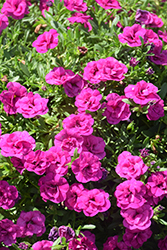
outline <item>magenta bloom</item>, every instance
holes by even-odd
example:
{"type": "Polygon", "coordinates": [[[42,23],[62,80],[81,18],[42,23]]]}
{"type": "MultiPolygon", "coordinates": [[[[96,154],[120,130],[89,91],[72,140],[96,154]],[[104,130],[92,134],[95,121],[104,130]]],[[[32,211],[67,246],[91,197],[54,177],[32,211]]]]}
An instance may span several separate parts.
{"type": "Polygon", "coordinates": [[[22,159],[16,157],[12,157],[10,160],[13,165],[20,174],[22,174],[25,169],[24,165],[25,161],[26,160],[22,159]]]}
{"type": "Polygon", "coordinates": [[[76,13],[72,14],[72,17],[68,18],[67,18],[71,24],[76,23],[80,23],[84,24],[84,27],[87,28],[88,28],[88,32],[90,32],[92,30],[92,26],[91,25],[88,21],[89,20],[93,20],[93,19],[92,17],[85,14],[86,13],[82,13],[74,12],[76,13]]]}
{"type": "Polygon", "coordinates": [[[167,50],[162,50],[163,45],[161,40],[157,40],[159,41],[155,43],[153,47],[149,52],[148,50],[148,54],[151,53],[155,54],[153,55],[155,56],[148,56],[148,59],[152,62],[158,65],[167,65],[167,50]]]}
{"type": "Polygon", "coordinates": [[[64,84],[65,81],[69,78],[70,78],[76,74],[70,70],[66,69],[66,70],[62,67],[54,67],[53,70],[50,71],[45,77],[45,79],[48,84],[55,85],[60,85],[64,84]]]}
{"type": "Polygon", "coordinates": [[[98,90],[93,90],[90,88],[85,88],[87,89],[83,89],[79,95],[77,96],[76,97],[75,105],[78,109],[79,112],[82,112],[88,110],[92,112],[97,111],[101,106],[100,101],[102,98],[102,96],[98,90]]]}
{"type": "Polygon", "coordinates": [[[136,249],[140,248],[143,244],[145,242],[151,237],[152,233],[152,232],[149,227],[148,229],[144,230],[140,231],[142,230],[132,230],[126,229],[124,236],[123,234],[123,239],[126,245],[132,247],[136,249]]]}
{"type": "Polygon", "coordinates": [[[128,70],[128,69],[124,64],[119,62],[119,61],[112,57],[109,57],[105,59],[100,59],[97,61],[90,61],[84,69],[83,79],[88,80],[92,83],[98,83],[102,81],[104,82],[108,80],[120,81],[124,79],[125,78],[124,74],[126,74],[128,70]]]}
{"type": "Polygon", "coordinates": [[[147,115],[145,116],[150,120],[158,120],[159,118],[164,116],[164,101],[161,99],[160,99],[157,101],[152,103],[149,108],[148,111],[147,115]]]}
{"type": "Polygon", "coordinates": [[[46,174],[50,173],[48,172],[52,172],[56,175],[57,174],[62,176],[66,174],[67,174],[68,170],[68,163],[71,162],[71,158],[68,152],[66,151],[64,151],[59,147],[52,146],[47,152],[46,150],[46,159],[48,167],[46,170],[46,174]]]}
{"type": "Polygon", "coordinates": [[[108,9],[121,9],[121,7],[118,1],[116,0],[95,0],[101,7],[107,10],[108,9]]]}
{"type": "Polygon", "coordinates": [[[105,145],[106,145],[103,139],[104,138],[93,136],[95,135],[91,135],[87,136],[84,136],[83,151],[86,152],[90,152],[98,157],[100,160],[104,158],[106,154],[105,151],[105,145]]]}
{"type": "Polygon", "coordinates": [[[33,244],[32,247],[33,250],[51,250],[51,248],[54,242],[53,241],[43,240],[41,241],[39,241],[33,244]]]}
{"type": "Polygon", "coordinates": [[[80,231],[80,233],[79,236],[80,238],[87,237],[89,241],[90,240],[91,242],[95,243],[95,239],[96,238],[95,235],[92,233],[90,231],[86,230],[85,231],[80,231]],[[81,232],[83,235],[81,235],[81,232]],[[83,235],[85,235],[83,236],[83,235]]]}
{"type": "Polygon", "coordinates": [[[69,227],[64,226],[60,226],[58,230],[58,232],[60,239],[63,237],[67,238],[66,239],[66,243],[67,242],[71,240],[75,237],[75,233],[73,229],[69,227]]]}
{"type": "Polygon", "coordinates": [[[129,179],[133,179],[133,178],[137,179],[147,171],[148,167],[148,166],[145,165],[143,161],[139,156],[135,156],[131,155],[131,153],[127,151],[123,151],[118,157],[118,165],[116,166],[116,170],[115,170],[118,175],[123,178],[129,179]]]}
{"type": "Polygon", "coordinates": [[[28,155],[25,156],[25,161],[24,166],[28,171],[33,172],[39,175],[43,175],[45,172],[47,167],[49,167],[46,159],[46,152],[39,150],[35,151],[31,151],[28,155]]]}
{"type": "Polygon", "coordinates": [[[167,31],[162,32],[161,30],[158,30],[158,35],[161,39],[162,37],[162,39],[166,44],[167,42],[167,31]]]}
{"type": "Polygon", "coordinates": [[[31,4],[30,1],[24,0],[6,0],[2,7],[1,12],[2,13],[9,17],[10,16],[15,19],[21,19],[25,16],[23,15],[29,14],[29,11],[28,6],[32,5],[31,4]]]}
{"type": "Polygon", "coordinates": [[[49,99],[42,98],[39,94],[33,94],[33,92],[29,92],[26,96],[18,100],[16,104],[17,112],[22,114],[24,118],[32,118],[38,115],[43,115],[47,113],[48,111],[47,102],[48,104],[49,99]]]}
{"type": "Polygon", "coordinates": [[[129,208],[125,210],[121,210],[120,214],[124,217],[123,223],[124,227],[125,227],[131,230],[136,230],[136,229],[140,230],[144,230],[149,228],[151,224],[151,219],[154,213],[154,212],[151,206],[147,204],[145,204],[141,207],[137,208],[129,208]]]}
{"type": "Polygon", "coordinates": [[[72,156],[73,156],[75,150],[77,147],[77,152],[80,154],[82,151],[83,137],[76,133],[77,134],[73,134],[68,131],[69,130],[63,129],[55,136],[54,145],[62,148],[62,150],[67,151],[68,151],[69,155],[72,156]]]}
{"type": "Polygon", "coordinates": [[[84,153],[80,154],[79,158],[74,161],[71,166],[71,168],[78,182],[85,183],[89,182],[90,181],[98,181],[102,176],[101,164],[97,156],[96,156],[89,152],[82,152],[84,153]]]}
{"type": "Polygon", "coordinates": [[[0,207],[2,207],[4,209],[8,209],[12,208],[15,204],[15,202],[18,197],[18,192],[16,187],[14,186],[9,185],[7,181],[3,180],[0,180],[0,207]]]}
{"type": "Polygon", "coordinates": [[[67,79],[63,84],[64,90],[68,97],[74,97],[78,95],[87,84],[87,83],[82,77],[77,74],[77,75],[72,76],[72,77],[67,79]]]}
{"type": "Polygon", "coordinates": [[[77,212],[81,212],[82,210],[83,209],[78,209],[77,204],[77,200],[80,195],[81,197],[81,195],[85,188],[84,187],[81,183],[73,183],[70,187],[67,193],[66,199],[65,202],[65,206],[67,206],[67,208],[71,210],[75,210],[77,212]]]}
{"type": "Polygon", "coordinates": [[[68,245],[69,250],[78,250],[76,249],[89,250],[87,249],[92,250],[98,250],[94,243],[87,238],[88,237],[84,237],[82,238],[80,239],[82,240],[72,239],[69,243],[69,247],[68,245]]]}
{"type": "Polygon", "coordinates": [[[144,24],[148,26],[149,27],[155,28],[158,27],[162,27],[163,25],[162,19],[160,18],[155,14],[154,13],[150,13],[149,11],[138,9],[136,13],[135,21],[139,22],[140,24],[144,24]]]}
{"type": "Polygon", "coordinates": [[[39,183],[38,184],[40,187],[40,192],[43,200],[46,202],[49,200],[55,203],[59,203],[65,200],[66,199],[66,195],[68,191],[69,187],[69,185],[66,179],[57,174],[58,175],[54,175],[51,171],[51,173],[49,173],[45,176],[39,179],[39,183]]]}
{"type": "Polygon", "coordinates": [[[73,134],[78,133],[80,135],[82,135],[87,136],[92,134],[93,133],[93,129],[92,127],[94,123],[94,120],[90,114],[82,113],[81,113],[77,115],[72,114],[68,117],[63,120],[63,128],[67,130],[68,131],[73,134]]]}
{"type": "Polygon", "coordinates": [[[11,220],[7,219],[2,219],[4,220],[0,220],[0,242],[3,242],[6,246],[10,246],[14,243],[15,244],[17,240],[17,239],[15,238],[20,237],[19,234],[19,227],[12,222],[11,220]]]}
{"type": "Polygon", "coordinates": [[[118,242],[118,235],[114,235],[116,236],[112,236],[107,239],[107,240],[103,245],[103,250],[120,250],[118,249],[123,250],[130,250],[130,248],[122,241],[118,242]]]}
{"type": "Polygon", "coordinates": [[[10,134],[5,134],[1,136],[0,145],[1,150],[1,154],[6,157],[10,156],[14,156],[21,159],[26,155],[32,150],[35,148],[35,140],[31,137],[27,131],[21,131],[23,132],[17,131],[10,134]]]}
{"type": "Polygon", "coordinates": [[[122,209],[135,208],[133,209],[141,207],[146,201],[143,197],[146,193],[146,188],[142,182],[140,181],[136,181],[135,179],[131,179],[131,180],[124,181],[124,182],[119,184],[116,188],[116,190],[114,194],[117,199],[117,206],[121,208],[122,209]]]}
{"type": "Polygon", "coordinates": [[[151,175],[148,179],[146,186],[148,187],[150,192],[151,192],[151,196],[153,196],[155,198],[160,197],[167,194],[167,172],[165,171],[159,171],[161,172],[156,172],[151,174],[151,175]]]}
{"type": "Polygon", "coordinates": [[[27,95],[27,89],[19,83],[17,82],[9,82],[6,87],[8,88],[8,90],[4,90],[0,95],[0,100],[4,105],[4,109],[6,113],[11,115],[12,114],[16,114],[17,112],[16,104],[18,100],[27,95]]]}
{"type": "Polygon", "coordinates": [[[138,81],[136,85],[129,84],[124,90],[125,94],[126,97],[132,99],[136,104],[145,105],[149,102],[154,100],[158,100],[159,98],[159,97],[156,93],[158,92],[158,88],[154,85],[152,83],[148,83],[143,80],[139,82],[138,81]]]}
{"type": "Polygon", "coordinates": [[[166,250],[167,248],[167,235],[164,239],[160,239],[158,242],[158,246],[160,250],[166,250]]]}
{"type": "Polygon", "coordinates": [[[52,2],[50,3],[54,3],[54,0],[51,0],[47,1],[49,0],[40,0],[40,4],[39,8],[42,12],[42,14],[45,18],[45,10],[48,11],[49,11],[49,7],[50,7],[48,4],[49,1],[52,2]]]}
{"type": "Polygon", "coordinates": [[[87,10],[87,6],[86,3],[83,2],[83,0],[64,0],[64,4],[67,9],[71,11],[74,11],[75,10],[80,12],[81,11],[85,12],[87,10]]]}
{"type": "Polygon", "coordinates": [[[28,212],[22,211],[19,218],[18,217],[17,224],[20,228],[20,232],[21,236],[19,237],[25,238],[23,237],[29,236],[33,236],[33,234],[36,234],[37,237],[41,236],[46,230],[45,225],[45,216],[39,211],[30,211],[28,212]]]}
{"type": "Polygon", "coordinates": [[[123,33],[118,35],[119,41],[122,43],[127,43],[130,47],[134,47],[141,46],[141,42],[139,36],[140,36],[144,39],[145,43],[146,41],[145,35],[146,31],[145,29],[141,27],[142,26],[138,24],[134,24],[134,25],[130,27],[131,26],[128,26],[123,29],[123,33]]]}
{"type": "Polygon", "coordinates": [[[109,194],[104,191],[105,190],[99,189],[93,189],[91,190],[86,190],[82,192],[81,196],[78,197],[77,202],[77,206],[78,208],[83,210],[83,213],[87,216],[93,217],[94,216],[100,212],[104,212],[108,210],[110,208],[111,204],[109,200],[109,194]]]}
{"type": "Polygon", "coordinates": [[[35,40],[32,44],[33,47],[35,47],[38,53],[45,53],[49,50],[47,49],[52,49],[56,47],[58,44],[58,35],[59,35],[56,30],[52,29],[48,31],[46,31],[42,34],[38,36],[37,40],[35,40]]]}
{"type": "Polygon", "coordinates": [[[105,111],[104,111],[103,115],[106,116],[107,120],[110,124],[117,124],[121,121],[128,120],[131,114],[129,107],[130,105],[122,101],[125,97],[126,96],[119,96],[119,95],[115,93],[110,93],[106,98],[107,102],[105,111]]]}
{"type": "Polygon", "coordinates": [[[9,24],[7,16],[3,14],[0,14],[0,34],[2,33],[2,29],[3,31],[8,25],[9,24]]]}

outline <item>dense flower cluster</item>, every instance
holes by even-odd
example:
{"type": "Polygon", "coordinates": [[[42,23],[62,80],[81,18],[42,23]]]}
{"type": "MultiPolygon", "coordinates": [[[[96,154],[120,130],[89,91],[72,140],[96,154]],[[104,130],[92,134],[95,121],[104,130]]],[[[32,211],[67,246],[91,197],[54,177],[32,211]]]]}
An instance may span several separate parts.
{"type": "Polygon", "coordinates": [[[9,17],[11,16],[12,18],[17,19],[22,19],[25,15],[29,13],[28,5],[29,6],[31,5],[30,1],[24,0],[6,0],[2,7],[1,12],[2,13],[9,17]]]}
{"type": "Polygon", "coordinates": [[[163,25],[162,19],[157,16],[156,14],[152,13],[149,12],[149,11],[138,9],[136,13],[136,15],[135,20],[141,24],[144,24],[148,26],[149,27],[155,28],[156,27],[162,27],[163,25]]]}

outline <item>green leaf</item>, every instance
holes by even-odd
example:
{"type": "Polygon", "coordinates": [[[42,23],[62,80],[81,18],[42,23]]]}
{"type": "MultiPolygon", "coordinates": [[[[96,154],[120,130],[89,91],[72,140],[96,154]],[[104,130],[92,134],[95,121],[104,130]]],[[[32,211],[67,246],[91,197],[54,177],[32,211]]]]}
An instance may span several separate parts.
{"type": "Polygon", "coordinates": [[[30,77],[30,74],[28,69],[26,65],[22,63],[20,63],[20,67],[23,72],[26,76],[30,77]]]}
{"type": "Polygon", "coordinates": [[[167,93],[167,83],[166,82],[164,83],[163,84],[159,93],[158,93],[162,99],[164,99],[167,93]]]}
{"type": "Polygon", "coordinates": [[[133,105],[133,103],[128,99],[122,99],[123,102],[129,104],[129,105],[133,105]]]}
{"type": "MultiPolygon", "coordinates": [[[[60,241],[60,237],[53,243],[52,247],[54,247],[58,245],[59,245],[60,241]]],[[[56,248],[51,248],[54,249],[56,248]]]]}
{"type": "Polygon", "coordinates": [[[158,222],[163,225],[167,226],[167,222],[162,219],[159,219],[158,222]]]}
{"type": "Polygon", "coordinates": [[[86,224],[88,225],[85,225],[81,228],[84,229],[95,229],[97,227],[95,225],[91,224],[86,224]]]}

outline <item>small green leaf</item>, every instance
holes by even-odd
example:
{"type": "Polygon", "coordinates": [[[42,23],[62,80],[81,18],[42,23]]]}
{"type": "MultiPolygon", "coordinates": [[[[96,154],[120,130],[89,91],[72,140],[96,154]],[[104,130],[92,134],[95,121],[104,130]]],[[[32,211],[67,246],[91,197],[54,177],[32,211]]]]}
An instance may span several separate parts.
{"type": "Polygon", "coordinates": [[[86,224],[88,225],[85,225],[81,228],[84,229],[95,229],[97,227],[95,225],[91,224],[86,224]]]}

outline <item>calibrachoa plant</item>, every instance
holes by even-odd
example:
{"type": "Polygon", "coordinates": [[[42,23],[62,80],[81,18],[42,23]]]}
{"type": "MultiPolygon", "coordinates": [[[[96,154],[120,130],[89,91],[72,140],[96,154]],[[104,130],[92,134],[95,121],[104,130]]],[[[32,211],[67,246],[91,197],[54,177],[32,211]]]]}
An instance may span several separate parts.
{"type": "Polygon", "coordinates": [[[98,0],[5,0],[0,6],[0,133],[0,250],[26,249],[31,250],[51,250],[58,249],[75,250],[79,249],[86,250],[167,250],[167,150],[166,146],[167,136],[167,81],[167,1],[161,0],[156,1],[98,0]]]}

